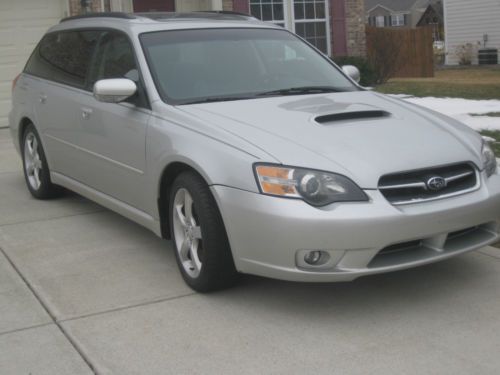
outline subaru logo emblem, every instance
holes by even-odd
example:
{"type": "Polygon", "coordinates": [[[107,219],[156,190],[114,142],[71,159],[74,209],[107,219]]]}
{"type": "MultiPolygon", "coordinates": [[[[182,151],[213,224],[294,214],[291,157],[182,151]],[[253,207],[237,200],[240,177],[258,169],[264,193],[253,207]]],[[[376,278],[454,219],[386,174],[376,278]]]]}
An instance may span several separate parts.
{"type": "Polygon", "coordinates": [[[436,176],[429,178],[426,183],[427,188],[430,190],[434,191],[438,191],[444,189],[447,185],[446,180],[443,178],[439,176],[436,176]]]}

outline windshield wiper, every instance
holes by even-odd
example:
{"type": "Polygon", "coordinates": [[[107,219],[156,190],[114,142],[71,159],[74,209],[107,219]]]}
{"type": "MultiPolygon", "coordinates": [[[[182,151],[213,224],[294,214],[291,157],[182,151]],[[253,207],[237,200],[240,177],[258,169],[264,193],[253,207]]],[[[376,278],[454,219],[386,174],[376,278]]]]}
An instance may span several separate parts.
{"type": "Polygon", "coordinates": [[[328,86],[304,86],[302,87],[295,87],[264,92],[258,94],[255,96],[266,96],[287,95],[294,95],[309,94],[324,93],[339,92],[343,90],[328,86]]]}
{"type": "Polygon", "coordinates": [[[253,99],[256,97],[254,96],[235,96],[231,97],[225,96],[227,97],[209,97],[197,100],[179,103],[182,105],[196,104],[207,103],[215,102],[232,101],[240,100],[253,99]]]}
{"type": "Polygon", "coordinates": [[[257,93],[253,95],[241,96],[233,96],[211,97],[204,98],[186,102],[179,103],[182,105],[197,104],[216,102],[231,101],[253,99],[260,97],[270,96],[291,95],[314,94],[320,93],[324,93],[341,92],[342,90],[334,87],[328,86],[304,86],[302,87],[297,87],[275,90],[270,91],[266,92],[257,93]]]}

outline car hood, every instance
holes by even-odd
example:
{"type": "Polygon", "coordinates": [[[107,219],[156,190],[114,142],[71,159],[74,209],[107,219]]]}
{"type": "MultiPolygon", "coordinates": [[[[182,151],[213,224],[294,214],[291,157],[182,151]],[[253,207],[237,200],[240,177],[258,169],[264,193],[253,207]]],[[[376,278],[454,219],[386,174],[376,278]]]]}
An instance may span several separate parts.
{"type": "Polygon", "coordinates": [[[355,92],[277,97],[179,106],[178,109],[220,128],[264,151],[283,164],[325,170],[345,175],[366,189],[376,188],[380,177],[385,174],[459,162],[470,161],[481,167],[481,137],[471,129],[452,119],[398,99],[368,91],[355,92]]]}

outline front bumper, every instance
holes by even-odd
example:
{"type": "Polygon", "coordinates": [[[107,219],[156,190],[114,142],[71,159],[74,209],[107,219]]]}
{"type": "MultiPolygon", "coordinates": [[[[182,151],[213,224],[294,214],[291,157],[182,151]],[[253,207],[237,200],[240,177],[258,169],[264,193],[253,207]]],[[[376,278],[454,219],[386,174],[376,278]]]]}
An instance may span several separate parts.
{"type": "Polygon", "coordinates": [[[211,187],[222,214],[231,246],[236,267],[241,272],[285,280],[313,282],[348,281],[361,276],[404,269],[434,262],[486,246],[497,241],[500,215],[500,175],[495,175],[486,180],[483,173],[481,189],[461,196],[430,202],[394,207],[376,190],[366,190],[371,202],[334,204],[320,209],[312,207],[300,200],[277,198],[217,185],[211,187]],[[330,253],[331,260],[326,267],[303,268],[297,260],[304,250],[322,250],[330,253]],[[411,251],[385,252],[390,245],[406,243],[414,241],[411,251]],[[450,234],[467,228],[473,228],[464,234],[450,234]]]}

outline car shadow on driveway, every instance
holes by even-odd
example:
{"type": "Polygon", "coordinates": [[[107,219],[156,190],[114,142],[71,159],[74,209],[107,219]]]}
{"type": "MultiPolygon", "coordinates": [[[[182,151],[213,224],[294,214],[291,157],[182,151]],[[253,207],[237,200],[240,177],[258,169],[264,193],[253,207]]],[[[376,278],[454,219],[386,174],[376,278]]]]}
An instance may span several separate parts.
{"type": "Polygon", "coordinates": [[[500,310],[500,292],[496,290],[500,282],[500,260],[487,255],[475,252],[437,263],[406,270],[362,277],[351,282],[331,283],[294,283],[244,275],[239,286],[231,290],[210,295],[213,299],[237,299],[239,304],[252,305],[265,305],[267,309],[274,309],[283,313],[301,315],[308,319],[322,318],[326,314],[338,318],[347,317],[351,319],[355,317],[403,315],[425,310],[426,314],[446,315],[450,318],[454,315],[469,312],[477,314],[500,310]],[[491,305],[491,310],[485,306],[491,305]]]}

